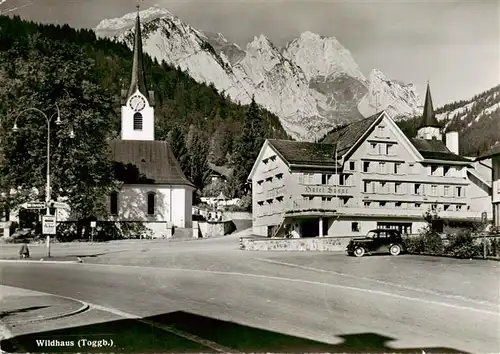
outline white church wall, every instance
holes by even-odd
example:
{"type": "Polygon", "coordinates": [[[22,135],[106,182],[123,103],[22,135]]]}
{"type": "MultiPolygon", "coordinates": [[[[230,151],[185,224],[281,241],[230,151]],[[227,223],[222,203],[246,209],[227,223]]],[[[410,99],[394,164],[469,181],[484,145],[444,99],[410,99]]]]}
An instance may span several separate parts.
{"type": "Polygon", "coordinates": [[[188,227],[192,227],[191,205],[190,200],[192,192],[190,187],[186,186],[145,185],[124,185],[121,190],[118,196],[118,215],[112,219],[119,221],[132,221],[170,223],[174,226],[183,228],[188,227]],[[148,193],[155,193],[155,211],[153,215],[148,215],[148,193]]]}

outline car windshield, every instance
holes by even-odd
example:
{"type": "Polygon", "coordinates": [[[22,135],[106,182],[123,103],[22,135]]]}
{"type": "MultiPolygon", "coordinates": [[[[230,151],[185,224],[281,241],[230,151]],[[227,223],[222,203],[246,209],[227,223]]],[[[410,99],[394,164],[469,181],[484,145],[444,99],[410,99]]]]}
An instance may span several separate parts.
{"type": "Polygon", "coordinates": [[[371,231],[365,236],[368,238],[375,238],[377,235],[377,233],[373,231],[371,231]]]}

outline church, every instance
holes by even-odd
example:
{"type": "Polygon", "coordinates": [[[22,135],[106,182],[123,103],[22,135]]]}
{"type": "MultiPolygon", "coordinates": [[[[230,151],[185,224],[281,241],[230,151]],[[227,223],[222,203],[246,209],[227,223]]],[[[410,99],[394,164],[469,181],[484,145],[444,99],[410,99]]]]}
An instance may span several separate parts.
{"type": "Polygon", "coordinates": [[[117,177],[124,184],[119,192],[111,194],[108,199],[109,210],[112,221],[125,222],[142,222],[150,230],[155,238],[169,237],[171,228],[192,228],[192,200],[195,187],[185,176],[167,141],[155,141],[155,122],[154,111],[155,107],[154,92],[147,89],[146,77],[143,62],[143,53],[139,11],[138,7],[135,29],[135,35],[133,53],[133,63],[129,90],[122,90],[121,125],[121,134],[120,139],[114,140],[110,143],[111,156],[117,177]]]}

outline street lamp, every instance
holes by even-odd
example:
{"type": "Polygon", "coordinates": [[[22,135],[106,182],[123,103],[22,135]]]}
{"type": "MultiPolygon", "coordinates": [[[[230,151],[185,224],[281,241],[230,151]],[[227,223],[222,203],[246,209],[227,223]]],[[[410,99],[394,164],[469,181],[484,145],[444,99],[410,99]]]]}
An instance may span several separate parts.
{"type": "MultiPolygon", "coordinates": [[[[60,125],[61,123],[60,111],[58,106],[59,105],[55,104],[57,112],[53,114],[50,118],[42,111],[34,107],[25,109],[18,114],[14,122],[13,131],[16,132],[19,130],[17,123],[18,118],[24,113],[29,111],[33,111],[41,114],[46,119],[47,127],[47,148],[46,157],[47,161],[46,172],[46,194],[45,198],[46,204],[46,215],[50,215],[50,209],[49,205],[51,200],[50,175],[50,124],[53,118],[57,114],[56,125],[60,125]]],[[[48,255],[50,258],[50,235],[47,235],[47,241],[48,255]]],[[[72,128],[69,135],[70,138],[74,138],[74,133],[72,128]]]]}

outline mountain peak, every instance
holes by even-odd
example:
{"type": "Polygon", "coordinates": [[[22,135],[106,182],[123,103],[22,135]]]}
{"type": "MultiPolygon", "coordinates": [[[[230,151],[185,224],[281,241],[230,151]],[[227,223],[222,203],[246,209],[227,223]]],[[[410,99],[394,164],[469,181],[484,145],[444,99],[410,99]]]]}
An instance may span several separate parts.
{"type": "MultiPolygon", "coordinates": [[[[131,12],[126,14],[120,18],[102,20],[95,29],[96,32],[103,31],[119,31],[130,28],[134,23],[136,18],[137,12],[131,12]]],[[[156,5],[147,9],[141,10],[139,13],[142,23],[146,23],[158,18],[168,17],[169,18],[175,18],[175,16],[166,9],[156,5]]]]}

